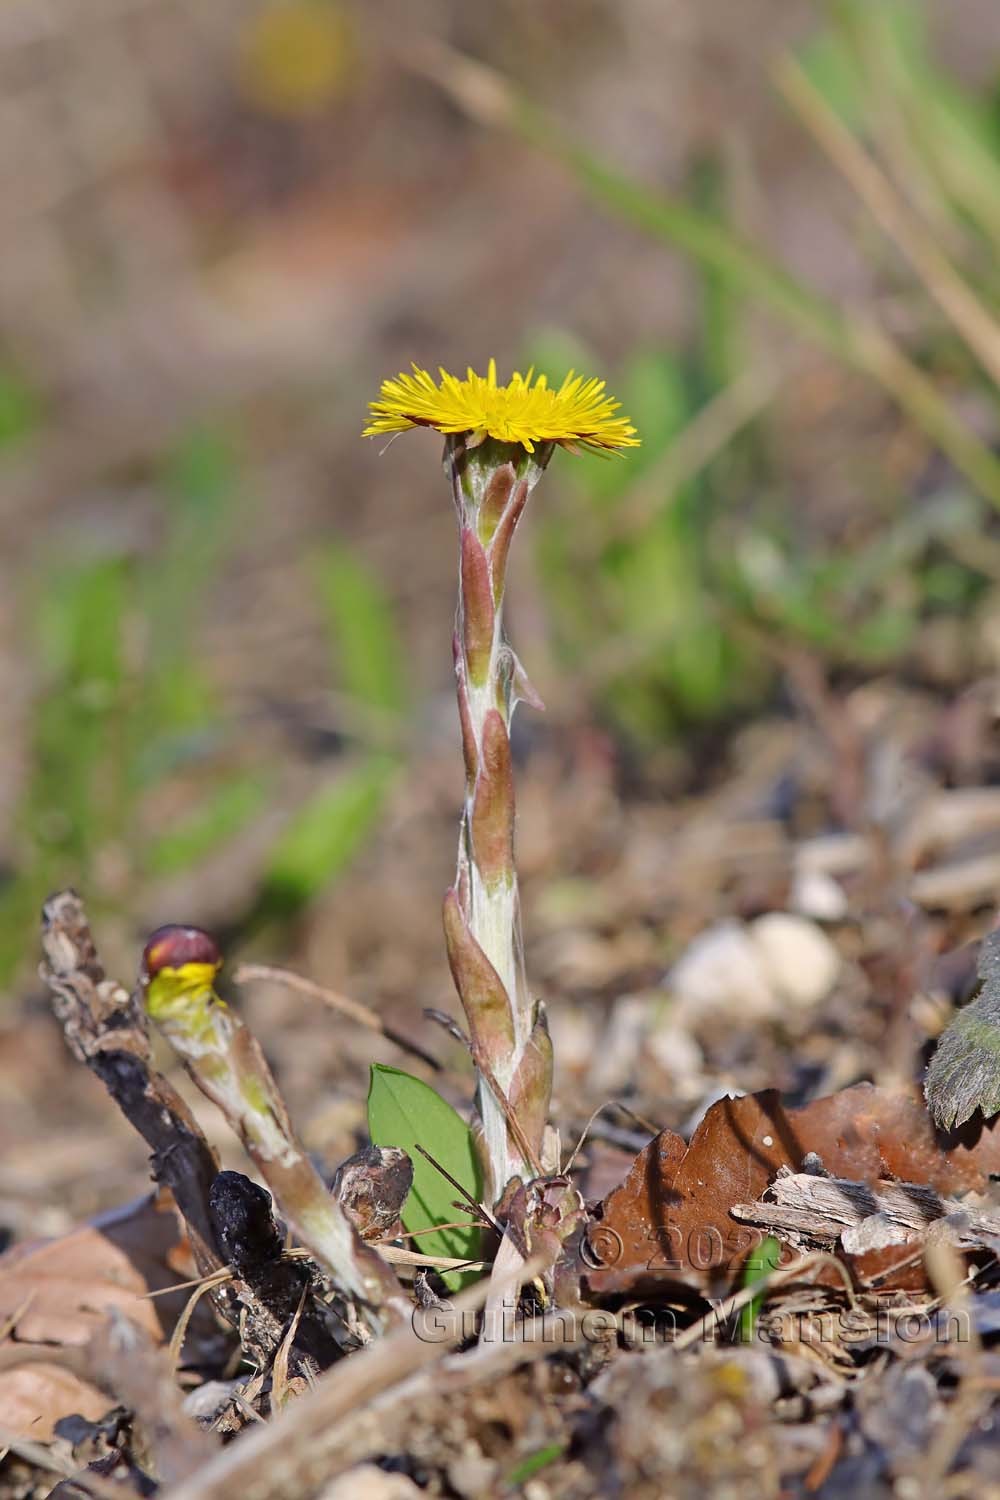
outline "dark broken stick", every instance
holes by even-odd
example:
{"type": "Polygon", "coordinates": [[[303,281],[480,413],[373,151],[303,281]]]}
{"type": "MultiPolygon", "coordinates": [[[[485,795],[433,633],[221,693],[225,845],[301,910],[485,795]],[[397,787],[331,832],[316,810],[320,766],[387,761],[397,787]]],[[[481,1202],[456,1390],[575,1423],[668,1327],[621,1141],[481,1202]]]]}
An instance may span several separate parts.
{"type": "Polygon", "coordinates": [[[297,1314],[296,1350],[310,1358],[319,1369],[326,1369],[341,1353],[324,1317],[321,1304],[311,1296],[313,1274],[309,1263],[285,1257],[282,1233],[273,1216],[271,1194],[240,1172],[220,1171],[212,1185],[209,1208],[218,1240],[234,1273],[247,1314],[241,1324],[241,1342],[246,1353],[265,1368],[297,1314]]]}

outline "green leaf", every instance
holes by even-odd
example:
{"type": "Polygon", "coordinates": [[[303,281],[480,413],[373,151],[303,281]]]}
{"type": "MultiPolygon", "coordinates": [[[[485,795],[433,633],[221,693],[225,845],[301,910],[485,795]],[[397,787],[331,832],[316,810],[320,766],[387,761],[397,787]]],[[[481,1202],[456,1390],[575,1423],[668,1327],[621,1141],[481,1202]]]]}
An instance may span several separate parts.
{"type": "MultiPolygon", "coordinates": [[[[482,1175],[471,1132],[457,1112],[428,1085],[401,1070],[377,1064],[372,1066],[368,1102],[369,1131],[374,1145],[404,1148],[412,1158],[414,1181],[401,1216],[405,1229],[415,1233],[471,1217],[469,1209],[454,1206],[459,1195],[456,1189],[417,1148],[422,1146],[478,1203],[482,1195],[482,1175]]],[[[479,1227],[440,1230],[435,1233],[423,1234],[411,1244],[419,1253],[454,1258],[477,1258],[481,1247],[479,1227]]],[[[444,1272],[445,1283],[454,1291],[478,1276],[478,1272],[444,1272]]]]}
{"type": "Polygon", "coordinates": [[[298,809],[273,846],[264,881],[263,902],[277,914],[291,913],[313,898],[346,867],[378,819],[396,764],[388,757],[375,757],[341,775],[335,783],[319,791],[298,809]]]}
{"type": "Polygon", "coordinates": [[[390,606],[378,579],[344,548],[335,545],[327,548],[315,566],[321,595],[346,690],[363,705],[388,713],[398,713],[405,704],[401,646],[390,606]]]}

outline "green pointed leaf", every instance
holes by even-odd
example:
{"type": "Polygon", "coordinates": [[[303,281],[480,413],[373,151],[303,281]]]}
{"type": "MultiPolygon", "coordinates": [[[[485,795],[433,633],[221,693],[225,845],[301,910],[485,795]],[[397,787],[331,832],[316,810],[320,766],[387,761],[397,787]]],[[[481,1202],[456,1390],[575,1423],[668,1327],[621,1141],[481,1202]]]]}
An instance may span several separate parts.
{"type": "MultiPolygon", "coordinates": [[[[428,1085],[401,1070],[377,1064],[372,1066],[368,1102],[369,1131],[374,1145],[403,1148],[411,1157],[414,1173],[413,1184],[401,1215],[404,1228],[420,1235],[411,1246],[420,1253],[445,1257],[476,1259],[481,1250],[479,1228],[444,1229],[424,1235],[420,1231],[472,1217],[468,1209],[453,1206],[459,1195],[456,1189],[417,1148],[422,1147],[454,1178],[477,1203],[482,1199],[482,1176],[471,1132],[457,1112],[428,1085]]],[[[479,1272],[444,1274],[445,1283],[454,1291],[477,1277],[479,1272]]]]}

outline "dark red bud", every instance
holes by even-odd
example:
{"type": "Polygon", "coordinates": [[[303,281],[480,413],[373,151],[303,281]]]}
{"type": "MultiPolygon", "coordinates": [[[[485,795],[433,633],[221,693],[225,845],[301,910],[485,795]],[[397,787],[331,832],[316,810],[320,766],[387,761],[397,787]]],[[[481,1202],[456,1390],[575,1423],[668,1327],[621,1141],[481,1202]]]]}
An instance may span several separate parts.
{"type": "Polygon", "coordinates": [[[222,955],[214,939],[206,932],[198,927],[169,924],[156,929],[147,940],[142,957],[142,976],[148,981],[166,967],[176,969],[190,963],[221,965],[222,955]]]}

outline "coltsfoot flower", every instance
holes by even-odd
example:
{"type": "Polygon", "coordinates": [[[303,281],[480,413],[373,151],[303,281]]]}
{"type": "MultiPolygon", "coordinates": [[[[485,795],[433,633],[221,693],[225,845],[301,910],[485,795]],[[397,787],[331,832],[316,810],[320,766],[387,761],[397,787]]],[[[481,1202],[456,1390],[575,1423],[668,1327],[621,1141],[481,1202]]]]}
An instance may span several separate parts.
{"type": "Polygon", "coordinates": [[[543,1003],[531,994],[524,969],[515,850],[515,793],[509,729],[518,700],[542,706],[506,636],[503,623],[505,585],[512,541],[531,492],[539,482],[557,446],[605,455],[639,445],[637,431],[599,380],[569,373],[558,388],[550,388],[545,376],[515,372],[507,385],[498,384],[495,360],[490,360],[484,377],[469,369],[464,380],[440,370],[440,380],[418,367],[384,382],[371,410],[364,436],[395,433],[423,425],[444,435],[444,460],[459,528],[459,581],[453,653],[465,775],[465,794],[454,883],[444,901],[444,927],[449,963],[468,1026],[469,1046],[477,1073],[477,1108],[489,1202],[499,1202],[510,1182],[540,1178],[558,1170],[560,1142],[548,1121],[552,1074],[552,1051],[543,1003]]]}
{"type": "Polygon", "coordinates": [[[440,368],[440,383],[427,371],[413,364],[412,373],[384,380],[378,398],[370,403],[370,421],[362,436],[389,434],[427,425],[444,434],[472,434],[469,446],[485,437],[522,446],[530,454],[536,444],[556,444],[573,451],[583,449],[604,453],[640,445],[635,428],[625,416],[616,415],[621,405],[605,393],[605,381],[569,373],[557,390],[549,387],[545,374],[535,377],[533,367],[524,375],[515,371],[507,385],[498,384],[495,360],[490,360],[485,378],[469,368],[463,381],[440,368]]]}

